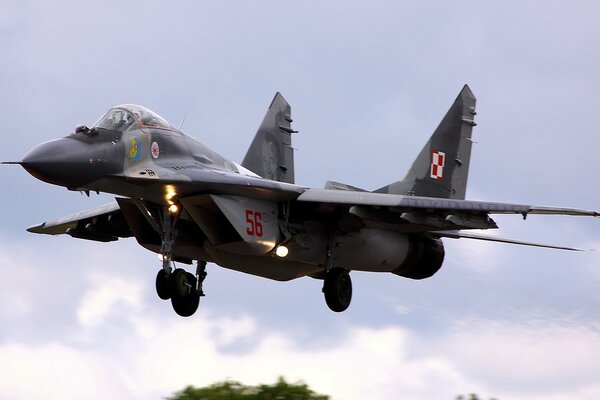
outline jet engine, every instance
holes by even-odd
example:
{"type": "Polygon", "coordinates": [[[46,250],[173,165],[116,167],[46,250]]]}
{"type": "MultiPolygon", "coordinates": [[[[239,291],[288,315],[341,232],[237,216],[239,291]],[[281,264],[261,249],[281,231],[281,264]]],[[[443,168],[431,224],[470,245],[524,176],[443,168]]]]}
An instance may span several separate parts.
{"type": "Polygon", "coordinates": [[[397,275],[413,279],[423,279],[433,276],[440,268],[444,259],[444,247],[440,239],[432,238],[427,236],[406,234],[393,231],[378,229],[362,229],[358,231],[336,236],[333,245],[334,265],[353,270],[380,272],[391,272],[397,275]]]}
{"type": "Polygon", "coordinates": [[[393,271],[393,273],[403,277],[419,280],[431,277],[441,268],[445,254],[443,243],[439,238],[433,238],[422,236],[410,236],[411,243],[409,255],[402,265],[393,271]]]}

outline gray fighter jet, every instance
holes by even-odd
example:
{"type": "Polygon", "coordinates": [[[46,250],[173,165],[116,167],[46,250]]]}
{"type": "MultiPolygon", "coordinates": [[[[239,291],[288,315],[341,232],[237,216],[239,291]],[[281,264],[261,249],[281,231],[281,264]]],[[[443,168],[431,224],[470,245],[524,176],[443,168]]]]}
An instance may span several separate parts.
{"type": "Polygon", "coordinates": [[[341,312],[349,306],[352,294],[350,270],[384,272],[412,279],[428,279],[440,269],[445,255],[441,238],[469,238],[571,250],[577,249],[484,236],[464,231],[498,228],[490,214],[550,214],[584,216],[599,216],[595,211],[465,200],[475,114],[475,98],[469,87],[465,86],[412,165],[405,178],[372,192],[337,182],[328,182],[323,190],[295,185],[290,105],[277,92],[241,165],[226,159],[178,129],[157,114],[141,106],[123,105],[112,108],[89,128],[81,124],[68,136],[41,144],[29,152],[19,164],[37,179],[76,191],[112,193],[118,196],[115,203],[31,227],[29,232],[54,235],[66,234],[76,238],[105,242],[133,236],[141,246],[158,254],[163,264],[156,277],[156,289],[160,299],[169,300],[178,315],[189,316],[195,313],[202,295],[207,261],[223,267],[280,281],[308,276],[323,280],[324,299],[331,310],[341,312]],[[181,268],[173,269],[174,263],[189,264],[197,263],[195,275],[181,268]]]}

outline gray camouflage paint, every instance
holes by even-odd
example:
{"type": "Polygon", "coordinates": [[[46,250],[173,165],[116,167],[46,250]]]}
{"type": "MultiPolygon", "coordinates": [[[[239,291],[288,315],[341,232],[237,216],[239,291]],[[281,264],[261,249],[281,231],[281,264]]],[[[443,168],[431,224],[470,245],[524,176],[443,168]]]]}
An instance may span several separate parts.
{"type": "Polygon", "coordinates": [[[268,110],[242,163],[242,166],[264,178],[281,182],[294,183],[294,168],[293,149],[291,146],[291,134],[295,132],[291,127],[291,107],[279,92],[274,98],[268,110]]]}
{"type": "MultiPolygon", "coordinates": [[[[172,126],[167,129],[141,129],[123,132],[79,133],[38,146],[24,157],[21,165],[39,179],[75,190],[108,192],[121,196],[117,206],[104,207],[29,228],[32,233],[68,234],[74,237],[102,241],[134,236],[143,247],[155,252],[160,252],[162,210],[171,203],[180,203],[184,208],[178,221],[179,236],[173,251],[174,260],[188,263],[194,260],[214,261],[222,266],[278,280],[286,280],[308,275],[318,275],[325,267],[327,253],[336,248],[352,249],[351,253],[334,255],[333,261],[349,263],[352,269],[393,272],[399,262],[416,256],[405,246],[419,246],[421,255],[424,245],[434,246],[443,259],[443,248],[436,236],[461,237],[459,230],[496,228],[490,213],[598,215],[591,211],[464,200],[469,167],[475,98],[466,84],[438,127],[414,162],[405,179],[371,193],[345,184],[329,182],[326,189],[311,189],[294,184],[293,151],[291,145],[291,107],[277,92],[240,167],[172,126]],[[256,255],[256,238],[245,237],[249,212],[257,212],[246,198],[269,202],[270,218],[276,219],[280,232],[269,234],[274,239],[256,255]],[[282,260],[268,251],[280,243],[284,243],[290,247],[290,255],[282,260]],[[230,201],[225,214],[215,201],[215,196],[237,196],[239,201],[230,201]],[[445,152],[443,168],[434,170],[433,152],[445,152]],[[392,254],[393,263],[366,254],[392,254]],[[385,231],[394,232],[385,235],[386,241],[367,240],[385,231]],[[356,265],[353,261],[362,258],[365,265],[356,265]],[[155,142],[157,147],[155,157],[150,153],[155,142]],[[451,234],[435,231],[452,230],[451,234]]],[[[407,273],[407,277],[430,275],[407,273]]]]}
{"type": "Polygon", "coordinates": [[[456,199],[465,199],[472,143],[472,128],[476,125],[474,121],[476,100],[469,87],[466,84],[433,134],[421,151],[404,179],[375,191],[382,193],[456,199]],[[433,152],[443,152],[445,156],[442,179],[432,178],[433,152]]]}

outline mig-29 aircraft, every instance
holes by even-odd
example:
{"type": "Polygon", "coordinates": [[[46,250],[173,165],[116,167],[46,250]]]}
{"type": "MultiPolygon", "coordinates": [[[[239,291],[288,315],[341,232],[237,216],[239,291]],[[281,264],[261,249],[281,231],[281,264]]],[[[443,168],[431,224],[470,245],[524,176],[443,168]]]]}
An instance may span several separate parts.
{"type": "Polygon", "coordinates": [[[134,236],[141,246],[158,254],[163,264],[156,277],[156,289],[160,299],[170,299],[175,312],[182,316],[191,316],[197,309],[203,290],[207,261],[223,267],[284,282],[306,276],[324,280],[323,291],[329,309],[338,312],[345,311],[351,302],[352,286],[349,272],[353,270],[390,273],[412,279],[428,279],[440,269],[445,255],[441,238],[469,238],[570,250],[578,249],[505,239],[465,232],[469,230],[498,228],[490,214],[544,214],[598,216],[596,211],[465,200],[475,114],[475,97],[466,84],[404,178],[372,192],[341,183],[328,182],[323,190],[295,185],[290,105],[277,92],[240,166],[226,159],[178,129],[154,112],[136,105],[123,105],[112,108],[90,128],[80,124],[69,136],[41,144],[29,152],[18,164],[38,179],[76,191],[112,193],[118,196],[115,203],[31,227],[27,231],[52,235],[67,234],[75,238],[107,242],[134,236]],[[198,261],[195,275],[180,268],[173,269],[174,262],[189,264],[198,261]]]}

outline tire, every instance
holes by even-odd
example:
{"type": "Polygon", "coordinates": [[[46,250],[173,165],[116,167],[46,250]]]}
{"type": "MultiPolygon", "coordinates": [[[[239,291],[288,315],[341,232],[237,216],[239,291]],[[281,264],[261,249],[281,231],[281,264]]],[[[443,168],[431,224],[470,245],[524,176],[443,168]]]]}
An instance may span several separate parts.
{"type": "Polygon", "coordinates": [[[171,280],[169,276],[163,268],[157,273],[156,280],[156,291],[159,298],[163,300],[167,300],[171,298],[171,280]]]}
{"type": "Polygon", "coordinates": [[[326,303],[331,310],[335,312],[343,312],[348,308],[351,302],[352,294],[352,282],[348,271],[341,268],[334,268],[328,272],[324,280],[324,285],[323,290],[326,303]]]}
{"type": "Polygon", "coordinates": [[[183,298],[190,294],[195,286],[195,277],[191,274],[180,268],[176,268],[171,274],[170,281],[171,298],[183,298]]]}
{"type": "Polygon", "coordinates": [[[200,299],[198,295],[193,294],[186,298],[182,299],[173,297],[171,300],[172,306],[174,310],[179,316],[186,317],[190,317],[195,313],[198,308],[200,299]]]}
{"type": "Polygon", "coordinates": [[[196,281],[195,276],[182,269],[177,269],[172,273],[171,280],[171,301],[174,311],[179,315],[183,317],[189,317],[195,313],[199,304],[199,297],[195,291],[196,281]]]}

